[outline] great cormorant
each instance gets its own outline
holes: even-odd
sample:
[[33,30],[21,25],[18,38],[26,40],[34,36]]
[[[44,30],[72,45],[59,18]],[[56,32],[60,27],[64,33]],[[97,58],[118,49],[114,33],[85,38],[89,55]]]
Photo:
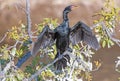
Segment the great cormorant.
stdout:
[[[62,54],[69,48],[69,44],[72,43],[72,45],[78,44],[81,40],[82,41],[87,44],[91,47],[96,50],[100,48],[99,44],[94,34],[93,34],[91,29],[84,23],[80,21],[72,27],[69,27],[69,23],[68,14],[70,12],[76,7],[77,7],[79,6],[71,5],[69,6],[68,6],[64,9],[63,14],[63,21],[58,27],[53,30],[50,29],[49,26],[45,26],[44,28],[38,37],[37,41],[33,44],[32,55],[36,55],[38,53],[39,49],[43,49],[47,47],[47,46],[51,46],[55,42],[57,51],[56,57],[54,58],[56,58],[61,54]],[[65,55],[62,59],[58,60],[54,65],[57,70],[62,70],[63,67],[63,69],[67,66],[67,62],[70,62],[70,58],[69,55]],[[55,41],[56,40],[56,43]]]

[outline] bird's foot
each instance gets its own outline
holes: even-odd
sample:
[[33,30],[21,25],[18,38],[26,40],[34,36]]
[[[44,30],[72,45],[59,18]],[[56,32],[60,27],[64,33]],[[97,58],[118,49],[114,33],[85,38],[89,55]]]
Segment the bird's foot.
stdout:
[[74,51],[69,47],[68,49],[67,47],[67,51],[72,52]]
[[63,55],[59,53],[58,54],[58,59],[64,58],[63,57]]

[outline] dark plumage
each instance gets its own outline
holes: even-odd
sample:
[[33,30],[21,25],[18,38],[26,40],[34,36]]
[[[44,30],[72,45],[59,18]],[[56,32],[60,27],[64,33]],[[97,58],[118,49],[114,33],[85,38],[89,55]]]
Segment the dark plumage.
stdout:
[[[92,48],[96,50],[100,48],[99,44],[95,36],[92,32],[92,31],[87,25],[82,22],[79,22],[71,28],[69,26],[69,21],[68,16],[67,16],[70,11],[72,11],[73,7],[74,8],[78,6],[71,5],[71,6],[66,7],[63,12],[63,21],[58,27],[53,30],[52,30],[47,26],[45,26],[43,30],[40,34],[37,41],[35,42],[33,46],[32,55],[36,55],[38,53],[39,49],[43,49],[47,47],[47,46],[51,46],[54,42],[56,39],[56,43],[57,53],[55,58],[56,58],[61,54],[62,54],[69,48],[69,44],[72,43],[73,45],[77,44],[81,41],[85,42],[87,44],[92,47]],[[58,60],[54,65],[56,69],[61,70],[67,66],[67,62],[70,62],[70,59],[69,55],[65,55],[62,59]]]

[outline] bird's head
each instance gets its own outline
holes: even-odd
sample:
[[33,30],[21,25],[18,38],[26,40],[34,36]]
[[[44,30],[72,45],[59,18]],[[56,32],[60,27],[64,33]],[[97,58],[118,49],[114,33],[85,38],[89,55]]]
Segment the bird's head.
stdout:
[[67,6],[64,10],[64,12],[68,13],[73,10],[79,7],[78,5],[69,5],[71,6]]

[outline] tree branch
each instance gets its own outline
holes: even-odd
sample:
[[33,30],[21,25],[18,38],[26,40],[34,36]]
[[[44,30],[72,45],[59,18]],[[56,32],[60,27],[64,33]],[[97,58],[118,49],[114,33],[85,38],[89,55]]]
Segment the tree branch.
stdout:
[[42,70],[43,71],[52,65],[59,60],[63,58],[63,56],[71,53],[71,51],[70,53],[67,49],[64,53],[57,58],[52,62],[44,67],[44,68],[41,69],[41,68],[34,74],[28,79],[28,81],[32,81],[34,78],[40,74],[41,74]]
[[30,41],[32,37],[31,30],[31,23],[30,10],[30,0],[26,0],[26,11],[27,21],[28,33],[30,39]]
[[[30,0],[26,0],[26,9],[27,23],[27,28],[28,32],[27,30],[29,38],[31,41],[32,39],[31,27],[31,23],[30,10]],[[31,57],[31,52],[29,51],[20,59],[19,59],[16,65],[19,69],[23,63],[30,57]]]
[[31,56],[31,52],[29,50],[26,54],[19,59],[16,65],[19,69],[23,63],[27,61],[26,60],[30,58]]
[[1,44],[5,39],[6,38],[8,33],[6,33],[2,38],[0,41]]
[[75,59],[72,64],[71,70],[69,76],[69,78],[72,78],[72,75],[75,68],[74,63],[75,65],[75,60],[77,59]]

